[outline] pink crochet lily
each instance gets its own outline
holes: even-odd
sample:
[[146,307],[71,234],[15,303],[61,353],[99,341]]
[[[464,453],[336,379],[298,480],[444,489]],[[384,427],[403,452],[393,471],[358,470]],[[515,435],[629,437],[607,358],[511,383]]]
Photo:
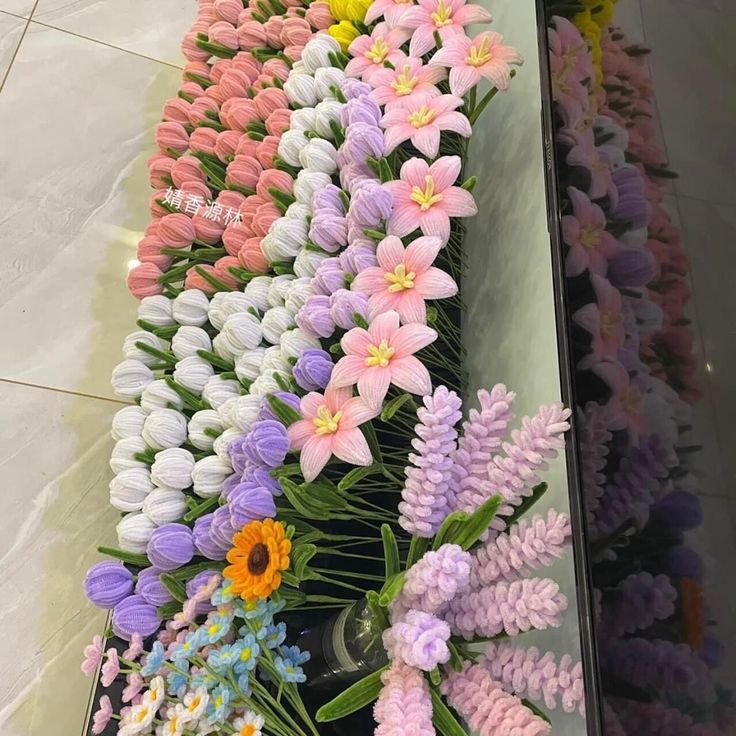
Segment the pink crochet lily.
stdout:
[[596,297],[596,302],[588,303],[572,315],[572,320],[591,334],[591,343],[590,352],[580,363],[581,368],[586,368],[604,359],[615,360],[625,340],[625,330],[623,320],[621,293],[603,277],[591,273],[591,281]]
[[500,90],[508,89],[510,81],[510,64],[522,65],[523,59],[516,49],[502,44],[503,36],[496,32],[486,31],[479,34],[472,39],[462,34],[453,36],[435,54],[430,61],[430,65],[438,65],[450,68],[449,79],[451,93],[461,97],[484,77],[488,78],[493,85]]
[[468,138],[472,133],[472,128],[466,116],[456,110],[464,104],[462,98],[452,95],[433,97],[426,95],[416,95],[404,102],[403,106],[393,108],[385,113],[380,124],[385,131],[384,135],[387,155],[406,140],[410,140],[415,147],[428,158],[433,159],[438,155],[441,131],[449,130]]
[[373,30],[370,35],[362,35],[355,39],[349,46],[349,53],[353,58],[348,62],[345,71],[348,76],[355,77],[361,76],[364,81],[368,81],[375,72],[385,68],[384,63],[388,61],[395,66],[399,65],[406,56],[400,48],[403,43],[410,37],[411,33],[407,28],[390,29],[386,23],[379,23]]
[[413,0],[374,0],[370,5],[366,13],[365,20],[365,24],[370,24],[382,16],[391,29],[401,25],[401,19],[407,9],[413,5]]
[[419,95],[435,97],[441,94],[435,85],[447,76],[443,67],[423,65],[421,58],[407,57],[393,69],[384,68],[374,72],[370,77],[370,85],[374,88],[371,94],[372,99],[389,110],[398,105],[402,105],[407,101]]
[[431,381],[428,370],[413,354],[433,342],[438,337],[434,329],[415,323],[400,326],[399,314],[392,310],[382,314],[372,321],[368,329],[354,328],[342,336],[341,345],[346,355],[338,361],[331,375],[330,388],[340,388],[349,387],[357,383],[359,393],[364,402],[378,412],[391,384],[412,394],[425,395],[432,391]]
[[363,399],[353,396],[349,388],[328,387],[324,395],[312,392],[302,398],[300,407],[303,418],[290,426],[288,432],[292,450],[301,450],[300,463],[305,480],[310,481],[314,480],[333,455],[344,461],[353,465],[366,466],[372,464],[372,456],[366,440],[358,426],[375,417],[377,412],[369,407]]
[[400,21],[402,26],[415,29],[410,41],[410,55],[420,57],[435,47],[436,43],[434,34],[438,33],[443,45],[456,37],[465,35],[464,26],[476,23],[489,23],[492,19],[490,13],[479,5],[466,4],[466,0],[418,0],[418,4],[412,6],[401,15]]
[[471,193],[454,185],[461,171],[462,162],[459,156],[445,156],[436,160],[431,166],[423,159],[413,158],[402,165],[399,179],[383,184],[393,194],[394,210],[388,224],[388,233],[400,237],[407,235],[418,228],[426,235],[438,236],[443,244],[447,243],[450,233],[450,217],[468,217],[477,214],[477,207]]
[[398,237],[388,236],[378,244],[376,255],[378,265],[364,269],[353,280],[352,289],[369,295],[368,316],[370,321],[386,311],[395,310],[403,323],[426,323],[426,309],[425,300],[447,298],[457,293],[458,288],[453,278],[443,270],[432,266],[442,245],[439,237],[425,236],[417,238],[406,247]]

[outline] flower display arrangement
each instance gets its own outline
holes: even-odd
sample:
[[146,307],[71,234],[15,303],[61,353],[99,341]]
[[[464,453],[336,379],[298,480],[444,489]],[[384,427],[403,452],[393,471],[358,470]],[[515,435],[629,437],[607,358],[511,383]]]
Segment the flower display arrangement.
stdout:
[[643,62],[648,50],[628,42],[624,33],[612,23],[614,2],[586,2],[569,9],[571,18],[553,16],[549,34],[563,213],[562,226],[575,358],[583,480],[597,604],[598,641],[607,733],[616,734],[668,734],[710,736],[732,733],[736,719],[731,695],[719,686],[717,670],[724,654],[703,594],[704,562],[687,543],[686,532],[699,526],[702,516],[694,468],[694,448],[686,436],[692,422],[692,406],[698,398],[692,329],[686,318],[688,264],[677,231],[662,204],[662,189],[671,175],[657,140],[653,89]]
[[[182,43],[188,61],[178,95],[167,102],[155,137],[160,151],[149,160],[152,215],[128,281],[140,301],[138,329],[129,335],[111,381],[117,394],[131,402],[114,417],[110,501],[121,513],[117,546],[99,549],[113,559],[96,564],[84,579],[88,599],[111,612],[111,631],[126,647],[105,646],[100,636],[87,647],[83,669],[93,675],[100,667],[102,688],[124,684],[120,703],[103,693],[91,727],[94,734],[310,736],[372,704],[376,736],[490,734],[540,736],[552,730],[543,708],[584,709],[581,664],[509,640],[525,632],[558,626],[568,601],[542,569],[564,555],[571,528],[566,513],[526,514],[546,490],[540,474],[563,446],[570,411],[554,403],[512,430],[514,394],[501,385],[477,392],[478,405],[463,404],[460,280],[464,266],[461,219],[475,214],[474,178],[463,180],[462,169],[472,125],[498,91],[507,89],[520,56],[493,30],[468,37],[464,26],[491,21],[488,11],[460,0],[299,2],[292,0],[200,0],[197,19]],[[319,672],[318,652],[305,646],[298,620],[352,616],[357,609],[371,638],[365,645],[377,662],[320,698],[310,692],[310,672]]]

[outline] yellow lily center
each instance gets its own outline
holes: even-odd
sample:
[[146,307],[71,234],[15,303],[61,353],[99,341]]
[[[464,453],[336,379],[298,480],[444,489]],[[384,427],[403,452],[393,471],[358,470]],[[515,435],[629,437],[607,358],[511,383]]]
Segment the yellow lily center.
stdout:
[[429,175],[425,175],[425,185],[424,190],[417,186],[413,186],[411,190],[410,199],[420,205],[421,211],[426,211],[443,199],[442,194],[434,194],[434,179]]
[[600,316],[600,331],[603,336],[606,337],[610,336],[620,321],[620,317],[612,311],[603,311]]
[[416,75],[411,76],[411,68],[409,65],[405,65],[402,71],[391,84],[392,88],[397,95],[403,96],[411,94],[419,80]]
[[393,272],[386,273],[384,277],[389,284],[388,291],[394,293],[414,288],[414,280],[416,276],[415,272],[407,272],[405,264],[398,264]]
[[382,340],[379,345],[369,345],[368,350],[370,357],[365,358],[365,365],[369,367],[387,367],[396,350],[393,347],[389,346],[387,340]]
[[339,428],[339,423],[343,415],[343,411],[338,411],[333,415],[330,411],[327,406],[323,405],[317,410],[317,416],[313,419],[313,423],[316,429],[316,434],[319,435],[333,434],[337,432]]
[[465,59],[465,63],[471,66],[477,67],[482,66],[491,60],[493,55],[489,47],[487,36],[483,35],[478,45],[470,45],[469,54]]
[[580,242],[583,247],[590,250],[598,246],[600,239],[600,228],[593,226],[591,227],[582,227],[580,233]]
[[388,55],[390,51],[389,45],[384,39],[379,37],[373,43],[364,55],[375,64],[382,64]]
[[418,128],[422,127],[432,122],[437,115],[437,111],[428,107],[427,105],[422,105],[419,109],[409,115],[407,119],[408,123],[412,125],[413,127]]
[[431,14],[431,18],[437,28],[443,27],[448,25],[452,25],[453,22],[452,17],[452,9],[447,6],[444,0],[439,0],[436,10]]

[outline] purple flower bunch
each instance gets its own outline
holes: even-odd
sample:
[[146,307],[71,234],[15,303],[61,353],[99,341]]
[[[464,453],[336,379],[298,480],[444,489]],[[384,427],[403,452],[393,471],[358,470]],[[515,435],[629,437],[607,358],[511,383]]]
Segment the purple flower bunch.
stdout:
[[383,687],[374,708],[374,717],[377,724],[374,736],[393,736],[404,733],[409,723],[413,736],[435,736],[435,730],[432,723],[432,704],[427,682],[419,671],[403,663],[396,661],[380,676]]

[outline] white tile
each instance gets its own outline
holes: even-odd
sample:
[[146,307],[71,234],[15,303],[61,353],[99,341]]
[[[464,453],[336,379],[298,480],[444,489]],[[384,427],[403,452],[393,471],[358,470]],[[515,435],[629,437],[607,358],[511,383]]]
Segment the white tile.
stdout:
[[0,12],[0,85],[1,85],[18,47],[24,29],[26,25],[26,21],[20,18],[4,13]]
[[736,34],[736,14],[723,14],[685,0],[645,0],[643,7],[646,42],[654,50],[649,60],[657,101],[657,105],[671,166],[681,177],[673,184],[675,193],[716,201],[736,203],[736,140],[733,135],[733,121],[736,116],[736,97],[733,93],[733,78],[736,73],[736,59],[731,52],[731,42]]
[[0,348],[0,377],[110,398],[109,375],[120,358],[120,342],[134,326],[137,302],[128,294],[125,282],[128,262],[135,256],[136,243],[149,219],[147,205],[149,193],[145,160],[153,151],[154,130],[164,101],[176,89],[180,73],[173,68],[52,29],[31,24],[0,99],[0,128],[14,146],[14,155],[4,162],[0,186],[0,207],[3,214],[3,247],[0,253],[0,321],[5,335]]
[[82,649],[94,634],[103,632],[105,615],[86,601],[81,584],[87,567],[99,559],[96,545],[114,543],[116,514],[108,502],[109,469],[107,463],[112,443],[109,437],[110,421],[119,404],[0,382],[0,404],[3,408],[0,437],[4,449],[0,469],[3,479],[3,512],[0,516],[0,616],[5,634],[0,655],[0,692],[5,693],[0,706],[0,732],[5,736],[42,736],[80,733],[92,684],[79,670]]
[[196,16],[196,4],[189,0],[122,0],[40,0],[33,15],[33,20],[104,42],[120,48],[180,66],[185,62],[180,50],[180,42]]
[[30,16],[36,2],[36,0],[0,0],[0,11],[15,14],[26,18]]

